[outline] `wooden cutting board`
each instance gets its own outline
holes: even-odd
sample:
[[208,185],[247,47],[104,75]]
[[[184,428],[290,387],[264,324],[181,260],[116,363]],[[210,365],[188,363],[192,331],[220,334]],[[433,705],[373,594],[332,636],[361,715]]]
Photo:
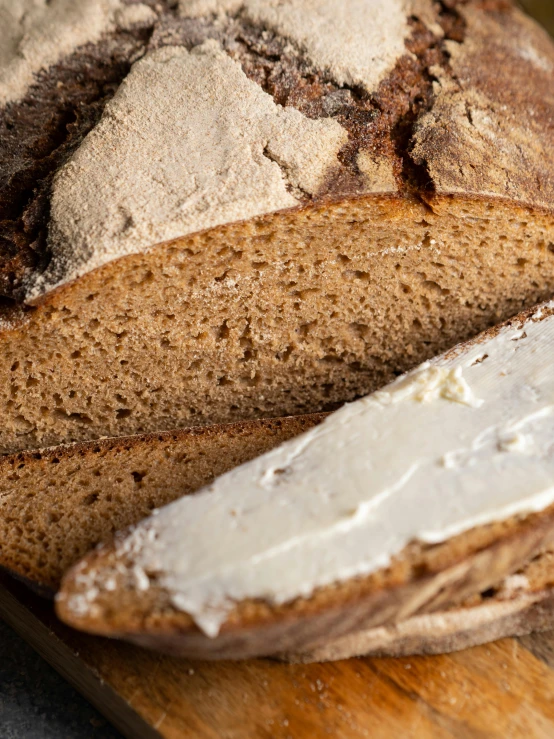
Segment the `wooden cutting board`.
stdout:
[[268,739],[338,737],[378,739],[382,737],[453,737],[550,738],[554,736],[554,631],[517,639],[509,639],[450,655],[396,659],[367,658],[317,665],[286,665],[264,659],[240,663],[197,663],[160,656],[126,644],[79,634],[62,625],[54,616],[51,604],[33,595],[25,587],[0,574],[0,616],[22,636],[115,725],[128,738]]

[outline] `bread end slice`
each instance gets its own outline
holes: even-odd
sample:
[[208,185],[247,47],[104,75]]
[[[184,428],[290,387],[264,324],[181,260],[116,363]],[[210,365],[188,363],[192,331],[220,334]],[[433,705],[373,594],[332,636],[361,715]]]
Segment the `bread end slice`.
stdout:
[[[386,568],[370,575],[319,589],[311,596],[276,606],[263,601],[243,601],[235,605],[216,638],[207,637],[188,615],[174,606],[168,591],[136,565],[131,550],[124,553],[127,531],[92,552],[64,577],[56,605],[58,616],[71,626],[90,633],[126,639],[142,646],[185,657],[203,659],[238,659],[282,653],[310,652],[338,639],[381,626],[389,626],[418,615],[441,611],[491,587],[522,567],[554,541],[554,510],[553,506],[542,512],[476,528],[438,545],[411,544]],[[346,648],[340,643],[340,655],[359,652],[359,641]],[[140,526],[148,536],[144,522]]]

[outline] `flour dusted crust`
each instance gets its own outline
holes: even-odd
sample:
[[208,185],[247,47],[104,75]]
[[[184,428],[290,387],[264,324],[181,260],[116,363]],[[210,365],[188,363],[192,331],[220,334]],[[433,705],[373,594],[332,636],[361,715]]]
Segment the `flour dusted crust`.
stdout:
[[140,251],[154,244],[215,226],[298,205],[304,194],[315,195],[327,175],[336,167],[336,155],[348,137],[340,125],[332,119],[310,120],[293,108],[282,108],[241,70],[215,40],[209,40],[189,52],[183,47],[166,46],[138,61],[103,114],[103,118],[54,181],[50,238],[54,256],[52,266],[35,285],[35,291],[45,291],[61,280],[70,280],[119,256]]
[[0,44],[0,106],[20,99],[34,80],[37,73],[48,68],[83,44],[99,41],[102,35],[117,28],[125,28],[131,25],[151,22],[155,15],[151,8],[141,3],[128,6],[119,0],[33,0],[1,0],[0,5],[0,21],[2,29],[2,40]]
[[[93,438],[330,409],[373,390],[427,358],[552,295],[554,226],[551,126],[553,104],[549,70],[554,52],[545,35],[505,0],[437,3],[426,0],[399,3],[368,2],[181,2],[120,0],[127,23],[109,22],[99,40],[85,42],[34,75],[23,96],[0,108],[0,311],[4,362],[0,364],[1,453]],[[217,106],[227,126],[216,132],[205,104],[209,87],[190,77],[193,66],[220,91]],[[367,11],[381,20],[386,9],[390,16],[376,27],[359,21]],[[305,23],[288,23],[308,6],[314,13]],[[329,28],[340,37],[340,48],[328,41]],[[44,13],[55,12],[62,0],[51,0]],[[101,0],[89,0],[83,7],[100,9]]]
[[346,0],[338,4],[335,0],[220,0],[180,0],[179,11],[182,17],[200,17],[212,14],[219,15],[241,11],[241,15],[256,26],[265,28],[287,39],[303,52],[315,68],[323,72],[339,85],[359,85],[372,92],[405,52],[405,41],[410,33],[408,18],[413,7],[411,0]]
[[[187,52],[185,48],[169,47],[149,54],[136,65],[104,112],[104,117],[53,182],[49,243],[54,258],[48,270],[28,286],[27,297],[31,299],[116,258],[186,234],[294,206],[318,194],[325,180],[331,178],[338,167],[337,155],[348,139],[347,132],[331,117],[310,120],[292,107],[282,109],[234,63],[213,38]],[[405,41],[410,31],[407,21],[409,6],[399,0],[392,2],[353,0],[338,5],[332,0],[280,3],[251,0],[240,7],[241,16],[258,28],[266,28],[292,42],[315,68],[339,85],[359,85],[371,93],[406,52]],[[365,192],[385,192],[397,189],[390,163],[363,151],[358,161]],[[236,4],[224,2],[206,6],[184,2],[178,7],[182,16],[236,11]]]
[[[441,192],[493,196],[550,208],[554,194],[552,171],[554,163],[548,119],[554,103],[551,81],[554,58],[551,43],[519,12],[503,2],[484,8],[477,1],[445,11],[425,0],[348,0],[340,4],[333,0],[242,0],[182,0],[175,11],[163,5],[127,4],[121,0],[61,0],[29,6],[22,0],[3,9],[8,19],[8,39],[0,49],[4,88],[0,81],[0,103],[20,99],[39,73],[88,42],[136,24],[150,28],[151,39],[98,125],[56,177],[51,193],[47,270],[27,275],[24,292],[28,301],[125,254],[141,252],[158,243],[217,226],[313,202],[326,196],[416,191],[428,201]],[[299,89],[314,77],[322,82],[310,94],[310,107],[289,97],[282,111],[279,89],[267,84],[271,61],[255,71],[239,47],[249,35],[257,38],[252,49],[290,59],[291,84]],[[396,103],[388,88],[399,81],[409,90],[414,72],[423,76],[424,88],[384,136],[371,120]],[[369,106],[362,125],[352,122],[352,114],[336,115],[346,105],[360,107],[360,90],[378,105]],[[404,134],[404,116],[414,116],[412,137]],[[499,60],[510,73],[498,80]],[[175,49],[155,51],[160,44]],[[213,126],[218,116],[226,125]]]
[[460,5],[459,11],[465,23],[464,42],[447,41],[445,45],[450,61],[446,68],[433,68],[435,100],[431,109],[422,116],[416,127],[413,154],[415,160],[427,168],[436,192],[469,193],[487,196],[498,196],[551,208],[554,201],[554,153],[552,123],[554,104],[554,51],[550,37],[516,8],[504,13],[500,2],[496,11],[484,13],[474,4]]
[[384,77],[392,70],[398,59],[406,53],[405,41],[411,32],[407,22],[411,4],[403,0],[347,0],[338,4],[335,0],[285,0],[247,0],[244,6],[244,12],[247,18],[256,25],[264,27],[290,40],[302,50],[313,65],[327,75],[339,85],[361,86],[370,92],[376,89]]

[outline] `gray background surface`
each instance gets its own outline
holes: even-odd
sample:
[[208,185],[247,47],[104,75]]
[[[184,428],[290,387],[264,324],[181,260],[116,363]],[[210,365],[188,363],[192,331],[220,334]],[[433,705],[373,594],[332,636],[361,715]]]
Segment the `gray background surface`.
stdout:
[[121,739],[121,737],[96,710],[67,683],[7,625],[0,620],[0,739]]

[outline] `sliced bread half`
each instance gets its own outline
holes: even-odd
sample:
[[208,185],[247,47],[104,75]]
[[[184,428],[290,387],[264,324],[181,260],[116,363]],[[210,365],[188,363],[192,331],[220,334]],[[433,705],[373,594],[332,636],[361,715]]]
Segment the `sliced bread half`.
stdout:
[[97,633],[122,636],[146,645],[193,657],[211,658],[244,657],[286,651],[311,650],[332,639],[376,626],[399,622],[417,614],[434,611],[486,589],[522,566],[551,542],[554,534],[554,467],[549,450],[554,439],[554,378],[549,370],[554,346],[554,303],[521,315],[407,374],[385,389],[333,413],[318,427],[222,477],[199,494],[179,500],[108,545],[91,554],[66,577],[58,601],[58,613],[70,624]]
[[138,522],[155,508],[196,490],[210,482],[218,475],[260,454],[317,424],[325,416],[314,415],[186,429],[178,431],[65,445],[34,452],[25,452],[0,458],[0,566],[33,585],[38,591],[54,594],[65,571],[96,544],[110,538],[115,531]]
[[[48,3],[44,0],[25,13],[7,11],[7,48],[0,61],[0,453],[69,442],[328,409],[372,391],[431,356],[554,293],[553,40],[509,1],[455,0],[312,0],[308,3],[267,0],[153,1],[81,0]],[[2,8],[23,5],[4,0]]]

